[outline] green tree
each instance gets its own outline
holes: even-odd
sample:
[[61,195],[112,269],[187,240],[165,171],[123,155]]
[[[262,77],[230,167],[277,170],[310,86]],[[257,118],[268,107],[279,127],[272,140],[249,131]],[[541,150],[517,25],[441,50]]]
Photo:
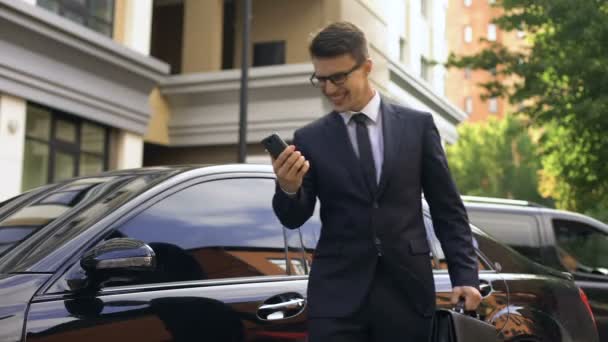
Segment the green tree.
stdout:
[[[499,5],[504,8],[504,14],[494,21],[505,31],[520,30],[528,33],[527,48],[510,48],[496,42],[488,42],[485,49],[476,54],[468,56],[450,56],[448,66],[488,70],[496,70],[497,78],[481,85],[487,90],[485,96],[507,96],[512,104],[522,105],[521,112],[531,120],[532,125],[544,128],[545,136],[541,139],[542,167],[541,188],[544,194],[555,198],[558,207],[592,214],[603,220],[608,219],[608,119],[608,23],[608,0],[503,0]],[[509,78],[514,82],[500,82]]]
[[451,171],[461,193],[468,195],[511,198],[521,199],[551,205],[551,201],[543,198],[538,191],[538,172],[541,166],[537,156],[536,146],[521,120],[513,116],[506,116],[503,120],[498,120],[493,118],[486,122],[476,123],[466,123],[458,126],[459,138],[455,144],[447,147],[446,152]]

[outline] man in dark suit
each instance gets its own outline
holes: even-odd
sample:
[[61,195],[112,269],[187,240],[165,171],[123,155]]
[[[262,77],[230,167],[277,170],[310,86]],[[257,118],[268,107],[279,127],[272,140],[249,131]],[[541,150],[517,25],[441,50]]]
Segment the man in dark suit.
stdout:
[[309,342],[362,341],[427,341],[435,300],[434,283],[422,213],[421,194],[423,190],[429,204],[436,233],[446,254],[453,291],[453,303],[464,298],[466,310],[475,310],[481,301],[478,285],[477,262],[466,212],[449,172],[437,129],[430,114],[388,103],[373,89],[368,78],[372,68],[372,62],[368,55],[365,35],[351,23],[336,23],[328,26],[315,36],[309,47],[315,71],[311,79],[333,105],[334,111],[296,131],[293,142],[273,163],[278,183],[272,206],[280,221],[288,228],[298,228],[312,215],[317,196],[320,200],[322,228],[309,278],[308,294]]

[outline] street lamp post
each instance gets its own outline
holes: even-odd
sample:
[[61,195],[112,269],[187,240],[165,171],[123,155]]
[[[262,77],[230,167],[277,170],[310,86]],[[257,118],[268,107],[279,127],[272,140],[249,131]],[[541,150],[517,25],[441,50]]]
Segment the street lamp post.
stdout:
[[239,131],[239,138],[238,163],[244,163],[246,158],[247,152],[247,110],[248,72],[249,61],[248,58],[249,54],[250,38],[251,11],[251,0],[243,0],[244,7],[243,14],[243,24],[242,47],[241,81],[240,94],[240,108]]

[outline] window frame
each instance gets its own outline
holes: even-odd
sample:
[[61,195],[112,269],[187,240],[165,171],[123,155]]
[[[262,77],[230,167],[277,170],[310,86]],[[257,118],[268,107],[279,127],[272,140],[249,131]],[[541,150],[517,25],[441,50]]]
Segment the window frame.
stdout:
[[465,25],[463,31],[463,39],[464,43],[469,44],[473,42],[473,35],[474,35],[473,31],[473,27],[470,25]]
[[465,67],[464,70],[464,74],[463,76],[465,80],[471,80],[472,76],[472,68],[469,67]]
[[[550,225],[550,231],[553,237],[554,250],[557,254],[557,259],[562,267],[569,272],[568,267],[563,264],[562,260],[559,256],[558,249],[563,249],[562,245],[559,242],[557,231],[556,233],[557,228],[556,221],[560,221],[564,222],[568,224],[578,225],[582,225],[593,231],[594,233],[603,235],[608,237],[608,232],[596,226],[592,223],[580,220],[576,218],[570,217],[557,216],[555,217],[551,217],[549,221]],[[607,277],[606,275],[596,274],[581,271],[577,269],[574,273],[582,274],[586,276],[594,276]],[[576,255],[573,255],[577,263],[580,263],[585,266],[590,267],[580,261],[580,256]],[[572,255],[571,251],[566,251],[567,253]]]
[[[283,65],[287,64],[287,40],[271,40],[269,41],[261,41],[253,43],[251,62],[251,67],[265,67],[272,66]],[[277,61],[270,61],[261,57],[269,57],[267,56],[275,57],[276,54],[264,54],[261,52],[267,52],[274,48],[278,49],[272,52],[280,52],[277,56],[279,57]]]
[[487,29],[487,37],[488,41],[496,41],[498,38],[498,30],[497,25],[493,23],[489,23]]
[[[85,2],[84,6],[78,6],[68,1],[62,0],[55,0],[57,6],[57,10],[56,12],[40,4],[40,0],[36,0],[36,5],[41,8],[43,8],[64,18],[105,36],[112,38],[114,35],[114,31],[116,4],[116,0],[109,0],[111,3],[111,18],[109,21],[105,18],[101,18],[95,15],[92,10],[92,5],[96,0],[84,0]],[[102,31],[95,29],[91,23],[98,22],[109,27],[108,35]],[[83,23],[78,23],[65,15],[66,11],[76,14],[83,19]]]
[[[27,102],[26,107],[32,107],[40,109],[50,114],[49,129],[49,137],[48,141],[41,138],[28,135],[26,128],[24,136],[24,143],[31,141],[44,144],[48,147],[48,168],[46,171],[46,184],[58,182],[63,180],[55,180],[55,156],[56,152],[62,152],[74,156],[75,160],[73,173],[75,178],[81,176],[80,169],[81,154],[91,155],[102,159],[102,171],[107,171],[109,167],[110,139],[110,127],[106,125],[63,112],[46,106],[31,102]],[[105,132],[103,134],[104,140],[102,153],[92,152],[83,150],[82,145],[83,134],[82,129],[85,123],[97,126]],[[57,129],[57,125],[59,121],[66,121],[75,125],[76,129],[76,141],[72,143],[61,140],[55,137]],[[23,189],[23,182],[21,185],[21,191],[28,191],[32,189]],[[27,124],[27,108],[26,109],[26,126]],[[46,185],[41,184],[35,187]]]
[[472,96],[466,96],[464,99],[464,111],[468,114],[472,114],[474,110],[474,107],[473,100]]
[[[478,269],[479,274],[488,273],[497,273],[494,262],[487,257],[478,247],[474,247],[475,252],[479,262],[483,263],[486,269]],[[431,215],[425,212],[423,215],[423,219],[425,226],[425,230],[427,230],[427,242],[429,246],[432,256],[431,258],[435,261],[435,265],[439,264],[437,256],[437,252],[436,245],[432,241],[428,235],[428,228],[424,222],[428,221],[432,224],[432,219]],[[450,270],[432,267],[433,274],[448,274]],[[434,233],[434,226],[429,228],[433,229],[433,235]],[[441,245],[441,241],[437,240]],[[472,233],[474,238],[476,236]]]
[[498,99],[495,97],[491,97],[493,98],[488,99],[488,109],[490,113],[494,114],[498,113],[498,106],[499,108]]

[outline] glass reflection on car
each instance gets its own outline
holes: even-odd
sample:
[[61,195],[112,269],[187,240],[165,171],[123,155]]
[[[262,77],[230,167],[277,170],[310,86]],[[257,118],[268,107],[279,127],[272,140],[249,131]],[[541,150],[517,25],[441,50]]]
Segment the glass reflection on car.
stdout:
[[46,226],[61,216],[68,212],[84,199],[91,190],[98,184],[106,179],[89,178],[91,179],[85,179],[77,180],[48,193],[40,198],[18,210],[0,221],[0,256],[4,254],[38,230]]
[[[140,240],[150,245],[157,255],[157,271],[139,282],[154,283],[190,280],[198,280],[287,274],[287,264],[281,224],[272,213],[271,203],[274,188],[272,179],[242,179],[234,178],[196,184],[173,194],[161,200],[137,215],[121,226],[110,237],[128,237]],[[291,264],[293,270],[298,268],[297,262]]]

